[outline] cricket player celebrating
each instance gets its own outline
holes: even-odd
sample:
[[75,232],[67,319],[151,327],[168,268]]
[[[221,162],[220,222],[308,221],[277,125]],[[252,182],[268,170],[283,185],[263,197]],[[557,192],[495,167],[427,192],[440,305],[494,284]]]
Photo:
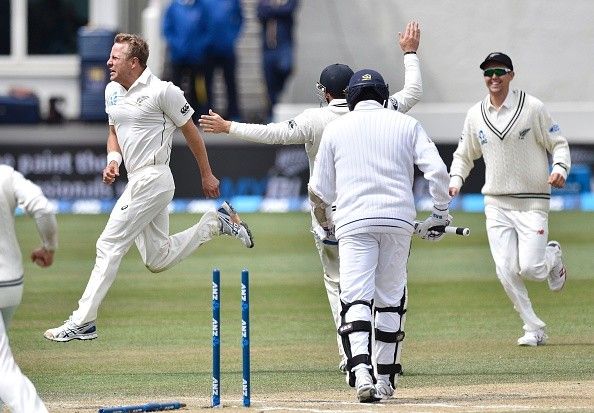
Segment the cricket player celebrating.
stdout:
[[[450,196],[456,196],[474,165],[474,161],[482,156],[485,162],[485,183],[482,189],[484,196],[487,233],[492,256],[495,263],[497,276],[523,322],[524,335],[517,340],[518,345],[533,346],[546,344],[545,323],[534,313],[523,278],[539,281],[547,280],[551,291],[561,291],[567,277],[560,245],[557,241],[548,241],[548,216],[551,186],[558,188],[564,187],[571,163],[568,141],[561,135],[559,126],[554,122],[540,100],[520,90],[510,91],[510,83],[514,77],[514,67],[508,55],[493,51],[480,65],[489,94],[467,111],[463,130],[450,169]],[[552,154],[552,169],[549,174],[548,153]]]
[[[304,144],[309,160],[311,174],[324,129],[329,122],[348,112],[345,91],[353,72],[346,64],[334,64],[327,67],[321,72],[320,79],[316,86],[321,102],[328,104],[324,107],[308,109],[289,121],[265,125],[249,124],[228,121],[211,111],[211,115],[202,115],[199,121],[205,132],[222,133],[252,142],[287,145],[296,144]],[[417,22],[412,21],[407,24],[404,33],[398,33],[400,47],[404,53],[405,81],[403,89],[390,97],[388,108],[405,113],[420,100],[422,93],[422,84],[419,60],[416,54],[420,39],[420,30]],[[312,213],[312,230],[322,265],[325,285],[336,329],[341,325],[340,313],[341,309],[339,297],[339,266],[338,247],[335,239],[326,237]],[[342,346],[341,337],[336,335],[340,358],[339,369],[345,374],[347,359]]]
[[194,111],[187,102],[181,90],[171,83],[162,81],[152,74],[146,63],[149,55],[147,43],[137,35],[120,33],[116,36],[107,65],[110,71],[111,82],[106,86],[105,95],[109,124],[107,165],[103,172],[103,181],[108,184],[113,183],[119,174],[119,166],[125,162],[129,180],[125,190],[114,206],[105,228],[98,241],[95,265],[78,307],[63,325],[46,331],[44,336],[53,341],[87,340],[97,337],[95,320],[99,306],[116,276],[121,260],[131,246],[135,243],[146,266],[152,272],[161,272],[181,261],[204,243],[221,234],[235,236],[248,248],[254,247],[250,231],[226,201],[218,210],[205,213],[197,224],[170,237],[168,206],[173,197],[175,186],[169,165],[173,132],[179,127],[199,166],[204,194],[208,197],[219,197],[219,181],[212,173],[203,139],[191,118]]
[[22,298],[24,278],[23,274],[22,255],[15,232],[15,209],[17,205],[34,218],[43,245],[33,250],[30,256],[31,260],[41,267],[52,266],[55,251],[58,245],[58,233],[54,209],[42,192],[41,188],[7,165],[0,165],[0,235],[0,304],[0,412],[3,401],[13,413],[47,413],[47,409],[39,397],[33,384],[20,370],[13,357],[9,344],[7,333],[11,320]]
[[[334,233],[339,242],[340,262],[340,275],[341,325],[338,329],[347,358],[347,382],[354,388],[359,402],[372,402],[393,396],[397,378],[404,328],[406,305],[407,265],[416,212],[412,189],[416,164],[429,182],[429,192],[435,204],[431,216],[417,226],[416,232],[424,239],[438,240],[443,236],[432,227],[450,224],[447,169],[433,143],[419,123],[414,118],[385,108],[389,98],[388,86],[375,70],[365,69],[355,73],[350,80],[347,91],[347,103],[351,112],[327,125],[324,131],[309,184],[310,199],[316,220],[329,233]],[[327,213],[328,206],[333,204],[337,207],[331,217]],[[373,370],[373,353],[377,371]]]

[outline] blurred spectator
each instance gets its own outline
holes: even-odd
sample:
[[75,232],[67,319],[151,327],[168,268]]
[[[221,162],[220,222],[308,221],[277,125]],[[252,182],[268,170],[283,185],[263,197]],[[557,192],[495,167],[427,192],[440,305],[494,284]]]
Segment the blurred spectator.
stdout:
[[168,47],[171,69],[171,80],[183,90],[187,100],[195,111],[193,118],[197,122],[201,114],[207,114],[210,107],[205,80],[207,49],[211,42],[208,11],[203,0],[173,0],[165,11],[163,21],[163,31]]
[[268,96],[268,121],[272,121],[272,110],[285,86],[286,81],[292,72],[293,64],[293,34],[294,14],[298,4],[298,0],[258,0],[257,14],[262,26],[262,46],[263,68]]
[[213,41],[208,50],[206,72],[206,86],[210,102],[213,103],[213,82],[214,74],[217,69],[221,69],[225,84],[227,105],[226,115],[228,119],[239,121],[240,117],[236,79],[236,55],[235,48],[240,32],[243,21],[242,9],[240,0],[203,0],[208,11],[211,31],[210,37]]

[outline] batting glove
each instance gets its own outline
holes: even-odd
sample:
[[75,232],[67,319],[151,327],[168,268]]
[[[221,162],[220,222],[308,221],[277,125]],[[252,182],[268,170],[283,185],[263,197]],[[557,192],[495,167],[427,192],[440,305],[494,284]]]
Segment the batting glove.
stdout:
[[316,235],[324,244],[329,245],[337,245],[338,242],[335,236],[335,225],[331,225],[327,227],[316,226],[314,229]]
[[416,226],[415,233],[423,239],[434,242],[441,240],[445,234],[442,229],[446,226],[449,226],[453,219],[448,210],[440,210],[433,208],[432,214],[427,218]]

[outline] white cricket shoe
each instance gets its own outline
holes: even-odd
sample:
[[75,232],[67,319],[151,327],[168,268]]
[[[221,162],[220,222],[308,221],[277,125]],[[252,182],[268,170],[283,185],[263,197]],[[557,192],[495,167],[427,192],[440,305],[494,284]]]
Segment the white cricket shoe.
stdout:
[[372,377],[367,369],[359,369],[356,373],[356,378],[355,385],[357,397],[360,403],[372,403],[380,400],[376,397],[376,390],[373,381]]
[[248,248],[252,248],[254,244],[252,235],[246,223],[242,222],[239,216],[233,208],[228,202],[224,202],[217,211],[217,215],[221,224],[221,234],[224,234],[232,236],[241,240],[244,245]]
[[375,387],[376,391],[376,397],[385,400],[393,397],[395,390],[389,380],[390,379],[386,380],[380,377],[379,376],[377,383]]
[[75,324],[70,318],[65,321],[63,325],[55,328],[49,329],[43,334],[45,338],[53,341],[66,342],[74,339],[83,340],[89,340],[97,338],[96,327],[95,321],[91,321],[82,325]]
[[562,290],[566,281],[567,276],[567,272],[562,259],[562,251],[559,242],[553,240],[548,242],[547,247],[554,249],[555,259],[555,264],[552,268],[547,278],[548,284],[551,291],[558,292]]
[[339,364],[338,368],[341,373],[346,374],[347,372],[347,364],[348,360],[346,356],[344,356]]
[[546,344],[548,337],[545,332],[546,331],[542,328],[535,331],[528,331],[521,337],[517,341],[518,346],[535,346],[542,345]]

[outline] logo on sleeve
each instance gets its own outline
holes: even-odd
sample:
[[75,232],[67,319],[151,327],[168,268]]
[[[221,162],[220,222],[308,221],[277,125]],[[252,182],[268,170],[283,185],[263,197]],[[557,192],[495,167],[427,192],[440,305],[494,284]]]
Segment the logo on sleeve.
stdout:
[[392,106],[393,110],[398,110],[399,104],[397,99],[393,97],[390,97],[389,99],[390,103]]
[[118,100],[118,94],[115,90],[113,93],[106,98],[106,106],[112,106],[117,104]]
[[293,119],[289,121],[288,122],[289,129],[293,130],[296,126],[296,123]]
[[188,103],[185,103],[185,104],[181,109],[180,111],[182,115],[185,115],[190,109],[190,107]]
[[549,132],[552,133],[558,133],[560,130],[560,126],[558,124],[554,124],[550,127]]

